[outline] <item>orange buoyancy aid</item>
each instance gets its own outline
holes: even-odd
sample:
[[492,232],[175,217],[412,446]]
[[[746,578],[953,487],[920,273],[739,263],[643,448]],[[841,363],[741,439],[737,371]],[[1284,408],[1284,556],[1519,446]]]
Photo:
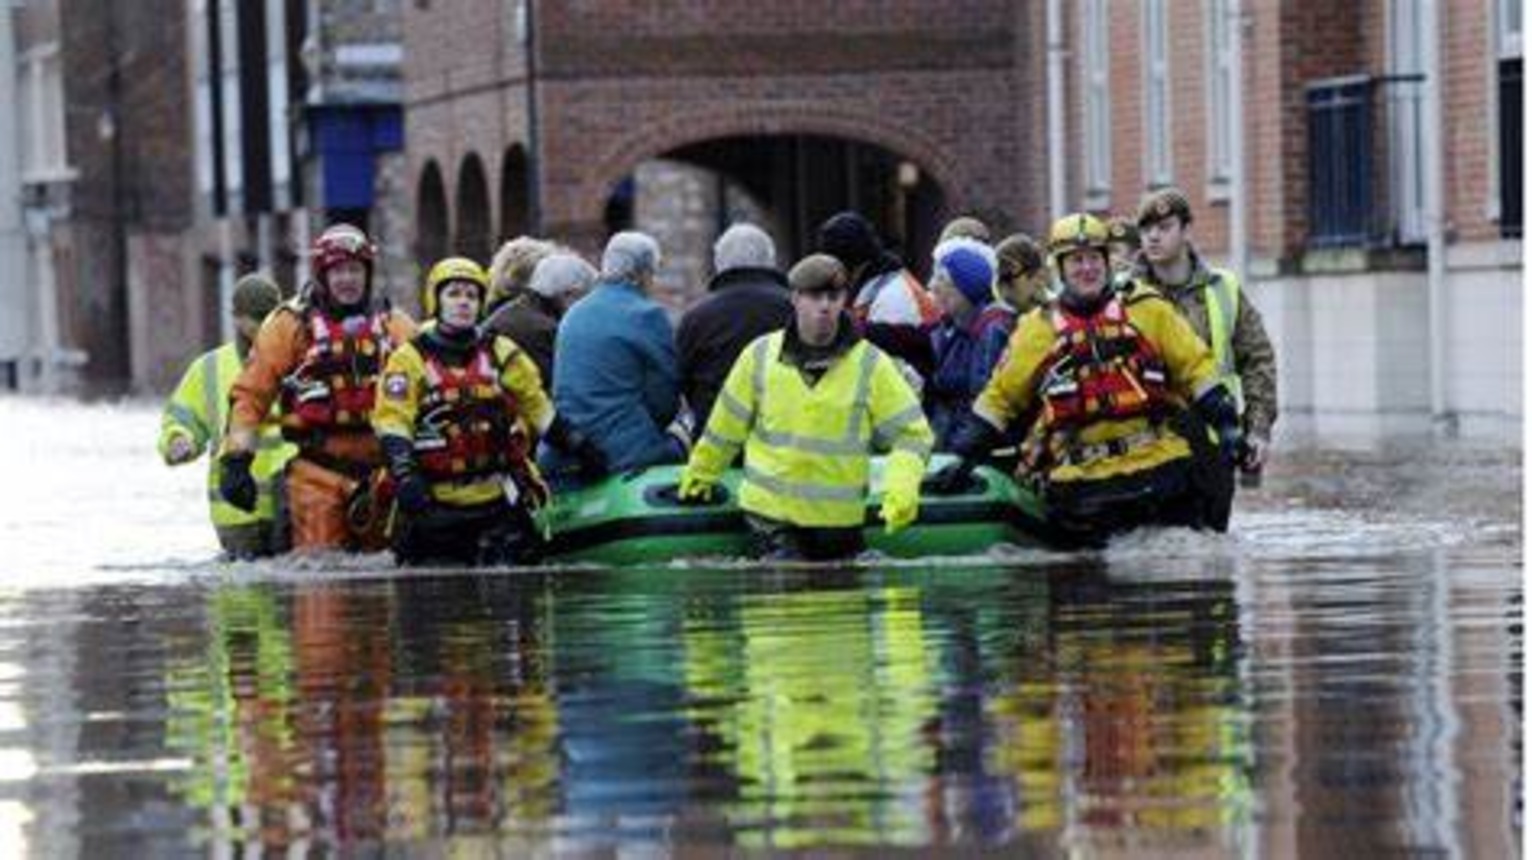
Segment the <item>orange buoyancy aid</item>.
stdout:
[[388,312],[383,311],[364,318],[363,325],[331,318],[313,309],[305,314],[310,342],[301,361],[283,381],[281,397],[283,435],[296,441],[311,439],[314,433],[330,431],[370,431],[370,418],[374,403],[376,379],[393,345],[387,330]]
[[518,419],[519,405],[515,395],[500,382],[500,372],[488,343],[478,345],[461,366],[448,365],[426,348],[421,350],[424,361],[425,386],[419,405],[414,447],[423,476],[431,483],[465,483],[499,475],[510,475],[520,480],[528,467],[531,444]]
[[1130,321],[1121,297],[1113,296],[1095,313],[1084,317],[1070,312],[1060,305],[1051,309],[1050,320],[1056,336],[1052,349],[1042,363],[1039,389],[1040,421],[1046,431],[1074,429],[1101,421],[1117,421],[1143,417],[1154,419],[1169,406],[1166,366],[1157,349]]

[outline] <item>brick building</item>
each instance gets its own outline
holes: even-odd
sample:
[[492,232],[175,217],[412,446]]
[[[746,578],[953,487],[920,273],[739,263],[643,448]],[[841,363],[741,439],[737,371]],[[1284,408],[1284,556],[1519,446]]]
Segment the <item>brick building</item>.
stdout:
[[[1194,235],[1202,251],[1221,263],[1244,263],[1246,281],[1278,345],[1284,407],[1333,419],[1435,411],[1457,419],[1515,427],[1521,417],[1521,7],[1513,0],[1368,0],[1360,3],[1158,0],[1129,4],[1084,0],[1066,15],[1066,185],[1069,202],[1099,211],[1130,212],[1145,189],[1172,183],[1187,189],[1197,215]],[[1440,143],[1445,301],[1432,312],[1428,276],[1428,149]],[[1429,125],[1426,100],[1431,47],[1440,55],[1441,122]],[[1244,162],[1244,227],[1233,224],[1235,156]],[[1439,40],[1428,42],[1427,5],[1437,7]],[[1436,371],[1431,370],[1433,330],[1440,343]]]
[[[647,210],[681,208],[711,228],[698,244],[666,249],[695,258],[735,213],[760,213],[787,254],[802,252],[819,220],[848,205],[866,209],[894,243],[923,254],[948,212],[976,211],[1004,226],[1043,217],[1028,189],[1040,181],[1043,165],[1024,156],[1041,138],[1023,119],[1039,83],[1022,37],[1037,11],[1006,0],[963,0],[939,4],[909,0],[876,3],[744,2],[666,5],[489,2],[416,2],[405,9],[406,120],[410,173],[415,179],[418,257],[424,260],[453,249],[485,258],[494,244],[535,224],[546,234],[594,251],[608,232]],[[653,169],[658,158],[706,169],[716,181],[691,180],[691,204],[657,201],[652,188],[688,186],[687,177]],[[673,285],[679,303],[700,285],[695,275]],[[665,234],[665,225],[642,220],[643,226]]]
[[189,357],[232,334],[226,311],[236,275],[258,268],[268,271],[290,292],[306,279],[304,252],[314,226],[340,219],[362,222],[382,238],[385,254],[408,246],[402,195],[391,188],[403,175],[398,2],[327,0],[319,3],[146,0],[132,7],[107,0],[14,4],[0,13],[0,101],[18,106],[0,122],[0,199],[19,202],[0,216],[0,387],[106,393],[163,390],[173,383]]
[[[806,2],[574,3],[418,0],[405,8],[405,104],[417,260],[456,250],[484,257],[497,242],[530,228],[593,251],[607,232],[634,220],[663,237],[680,267],[666,287],[672,305],[683,306],[704,278],[707,243],[735,216],[753,211],[791,254],[803,251],[816,221],[843,205],[864,208],[918,266],[943,218],[976,213],[1000,228],[1042,233],[1055,210],[1129,211],[1150,187],[1185,186],[1198,213],[1195,236],[1205,256],[1240,268],[1279,345],[1285,407],[1334,416],[1436,413],[1503,424],[1520,419],[1520,9],[1513,0],[1375,0],[1339,6],[1317,0],[982,0],[821,4]],[[1440,9],[1442,247],[1443,275],[1428,279],[1425,10]]]

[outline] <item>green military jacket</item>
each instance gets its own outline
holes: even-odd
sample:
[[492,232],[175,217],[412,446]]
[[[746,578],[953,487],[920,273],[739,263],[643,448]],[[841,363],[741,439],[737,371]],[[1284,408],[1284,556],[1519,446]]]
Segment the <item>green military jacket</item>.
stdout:
[[[1187,283],[1175,286],[1160,283],[1147,263],[1140,268],[1137,279],[1154,287],[1170,298],[1196,331],[1210,346],[1226,383],[1241,404],[1245,434],[1269,440],[1278,414],[1278,395],[1275,353],[1259,311],[1243,292],[1237,275],[1230,271],[1208,267],[1196,253],[1191,251],[1192,273]],[[1233,326],[1227,325],[1226,316],[1234,316]],[[1214,327],[1219,328],[1221,337],[1215,337]]]

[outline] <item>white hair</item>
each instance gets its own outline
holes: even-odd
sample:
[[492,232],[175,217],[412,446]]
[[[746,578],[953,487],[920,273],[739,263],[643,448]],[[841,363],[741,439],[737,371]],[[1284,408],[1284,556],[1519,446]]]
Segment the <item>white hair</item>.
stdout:
[[776,264],[776,250],[772,238],[761,228],[749,223],[739,223],[730,227],[718,238],[713,247],[714,271],[721,273],[732,269],[749,268],[774,268]]
[[552,299],[576,292],[586,292],[593,286],[598,274],[593,266],[577,254],[561,251],[543,258],[534,269],[528,285],[531,291],[546,298]]
[[632,283],[647,275],[651,275],[657,270],[661,256],[660,248],[654,237],[639,231],[622,231],[612,236],[604,249],[601,261],[600,277],[602,281]]

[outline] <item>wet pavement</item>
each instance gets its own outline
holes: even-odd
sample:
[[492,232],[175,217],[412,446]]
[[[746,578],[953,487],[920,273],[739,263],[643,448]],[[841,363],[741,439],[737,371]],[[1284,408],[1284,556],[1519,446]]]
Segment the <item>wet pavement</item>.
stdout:
[[461,855],[847,849],[991,848],[1037,856],[1519,856],[1521,840],[1523,616],[1521,452],[1501,445],[1399,438],[1284,440],[1263,486],[1240,497],[1230,536],[1171,531],[1129,535],[1098,554],[1019,550],[921,563],[867,562],[848,567],[776,569],[735,563],[400,576],[385,557],[216,564],[203,504],[203,464],[170,471],[154,458],[155,408],[0,398],[0,473],[12,478],[0,514],[0,849],[37,856],[242,856],[316,853]]

